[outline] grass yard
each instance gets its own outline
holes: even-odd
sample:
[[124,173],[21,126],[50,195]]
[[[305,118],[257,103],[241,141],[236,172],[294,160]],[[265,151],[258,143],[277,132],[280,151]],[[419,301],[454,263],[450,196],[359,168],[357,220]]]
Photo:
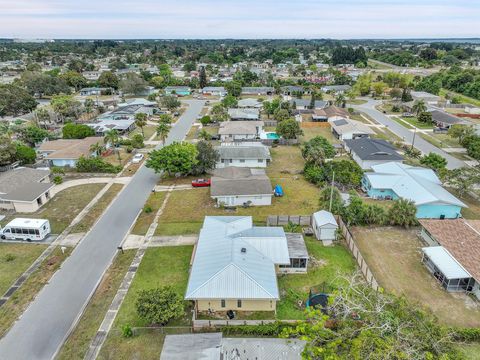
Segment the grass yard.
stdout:
[[84,208],[106,184],[87,184],[85,185],[79,185],[64,190],[55,195],[52,199],[43,206],[35,213],[18,213],[13,216],[7,216],[0,224],[4,225],[10,221],[15,217],[38,218],[44,218],[50,220],[51,229],[53,234],[60,234]]
[[402,126],[408,129],[414,129],[414,128],[410,123],[406,123],[399,118],[400,117],[394,116],[393,117],[389,117],[393,120]]
[[427,270],[421,261],[421,249],[423,245],[417,237],[418,227],[408,230],[392,227],[377,227],[373,228],[355,227],[351,230],[366,261],[380,285],[389,291],[398,295],[404,295],[410,300],[414,301],[432,310],[442,323],[453,326],[470,327],[480,327],[480,306],[471,299],[463,294],[455,294],[447,293]]
[[[147,125],[143,127],[143,129],[144,137],[145,141],[150,139],[150,138],[156,131],[156,126],[152,125]],[[136,134],[142,134],[142,130],[141,129],[137,127],[136,129],[132,131],[129,135],[129,138],[131,138]]]
[[300,137],[301,142],[307,141],[317,136],[322,136],[326,138],[329,142],[333,144],[336,143],[341,143],[341,141],[335,137],[332,133],[331,127],[329,126],[323,127],[319,126],[317,127],[302,127],[302,129],[304,133],[304,135]]
[[[179,246],[173,247],[149,248],[146,252],[141,264],[118,314],[112,329],[99,355],[98,359],[159,359],[164,337],[155,332],[142,333],[129,339],[122,338],[120,330],[122,325],[128,324],[134,327],[143,327],[148,325],[137,316],[135,308],[136,295],[139,290],[149,289],[166,285],[172,285],[180,294],[184,295],[187,284],[189,267],[193,246]],[[189,326],[191,322],[190,308],[186,306],[185,317],[171,321],[167,326]]]
[[118,254],[114,260],[113,263],[106,273],[86,308],[76,327],[62,347],[56,360],[68,360],[78,358],[83,358],[88,349],[91,340],[95,335],[117,291],[127,271],[137,250],[127,250],[122,254]]
[[469,97],[446,89],[441,88],[439,95],[442,96],[444,96],[449,93],[455,96],[458,96],[461,102],[471,104],[475,106],[480,107],[480,100]]
[[307,182],[299,172],[303,169],[304,161],[301,156],[299,147],[291,146],[280,146],[271,149],[272,162],[267,169],[267,173],[273,185],[279,184],[283,187],[285,195],[280,198],[272,198],[272,206],[255,206],[248,208],[237,207],[236,211],[229,211],[214,207],[215,203],[210,197],[210,190],[206,188],[176,191],[172,192],[155,233],[157,235],[180,235],[198,233],[206,215],[251,215],[256,224],[264,224],[268,215],[296,214],[303,215],[310,214],[318,210],[319,188]]
[[391,142],[403,141],[403,139],[402,139],[395,134],[393,132],[386,128],[380,128],[382,129],[377,128],[373,128],[374,132],[375,130],[376,135],[372,136],[375,138],[382,139],[386,141],[393,141]]
[[[156,214],[158,210],[161,206],[166,196],[166,192],[155,192],[150,195],[146,202],[142,211],[137,219],[136,223],[132,229],[131,233],[137,235],[146,235],[148,229],[153,221]],[[152,211],[148,213],[143,209],[150,207]]]
[[460,350],[467,360],[479,360],[480,358],[480,343],[472,343],[470,344],[462,344],[457,346],[457,349]]
[[0,298],[14,282],[38,257],[47,247],[46,245],[36,244],[30,244],[0,243]]
[[480,201],[477,200],[468,194],[461,196],[454,189],[448,188],[447,190],[457,197],[469,207],[467,208],[462,208],[461,212],[463,217],[466,219],[475,220],[480,220]]
[[423,139],[440,148],[451,147],[457,148],[461,148],[463,147],[459,144],[458,140],[453,138],[447,134],[442,134],[430,133],[428,134],[419,134]]
[[90,210],[81,221],[72,228],[71,233],[76,233],[85,232],[89,230],[100,217],[115,197],[121,190],[124,186],[121,184],[113,184],[104,194]]
[[186,136],[185,140],[188,141],[189,141],[193,140],[197,138],[197,135],[199,131],[199,125],[192,125],[190,129]]
[[347,102],[347,106],[350,105],[361,105],[367,103],[367,100],[357,99],[348,99]]
[[131,153],[127,153],[125,147],[120,147],[118,151],[119,151],[120,155],[120,160],[119,162],[117,151],[113,152],[113,150],[108,156],[102,157],[105,161],[110,163],[114,165],[119,165],[123,166],[132,158],[133,154]]
[[334,286],[336,281],[341,280],[336,278],[340,275],[346,275],[355,271],[356,266],[353,258],[346,247],[341,244],[326,247],[313,237],[304,237],[310,258],[311,257],[307,274],[297,274],[279,275],[278,283],[281,296],[281,300],[277,305],[277,318],[282,319],[304,319],[304,312],[303,307],[297,306],[299,300],[304,304],[308,297],[310,288],[318,286],[323,283],[327,283]]
[[69,256],[71,249],[67,249],[63,255],[59,246],[54,251],[41,265],[12,296],[0,309],[0,338],[7,332],[17,318],[21,315],[45,284],[47,284],[51,277],[58,269],[64,260]]

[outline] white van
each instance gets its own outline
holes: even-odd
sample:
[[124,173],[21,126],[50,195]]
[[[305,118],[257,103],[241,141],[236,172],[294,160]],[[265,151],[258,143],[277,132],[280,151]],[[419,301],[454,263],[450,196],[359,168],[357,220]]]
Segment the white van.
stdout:
[[48,220],[42,219],[16,218],[7,224],[4,228],[0,230],[0,237],[3,239],[17,240],[36,241],[40,241],[45,239],[51,232],[50,224]]

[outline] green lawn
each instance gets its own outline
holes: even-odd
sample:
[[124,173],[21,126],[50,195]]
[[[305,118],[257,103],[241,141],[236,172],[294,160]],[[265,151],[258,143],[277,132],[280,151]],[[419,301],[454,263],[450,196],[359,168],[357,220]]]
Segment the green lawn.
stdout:
[[374,128],[374,130],[376,134],[372,136],[375,138],[382,139],[388,141],[392,141],[394,142],[400,141],[404,140],[400,138],[395,134],[391,131],[389,129],[385,128],[377,129],[379,128]]
[[317,136],[322,136],[326,138],[331,143],[340,143],[341,141],[335,137],[332,133],[331,127],[329,126],[323,127],[317,126],[319,127],[302,127],[304,134],[300,139],[302,142],[307,141]]
[[89,211],[82,220],[78,223],[72,228],[71,233],[85,232],[89,230],[99,218],[118,193],[119,193],[124,186],[121,184],[113,184],[103,195],[97,202]]
[[406,123],[399,118],[395,116],[396,117],[391,117],[391,119],[398,123],[402,126],[407,128],[408,129],[414,129],[414,127],[408,123]]
[[[145,141],[150,139],[149,138],[156,132],[156,126],[152,125],[146,125],[148,126],[144,126],[143,129],[144,137]],[[129,134],[129,138],[131,138],[136,134],[142,134],[142,130],[141,129],[137,127],[136,129]]]
[[0,309],[0,338],[4,335],[13,324],[16,319],[21,315],[45,284],[47,284],[51,277],[58,269],[71,252],[70,248],[63,254],[59,246],[57,247],[51,255],[45,259],[40,266],[11,297]]
[[[139,235],[146,235],[148,229],[153,221],[156,214],[158,210],[161,206],[166,196],[166,192],[156,192],[151,194],[144,206],[131,232],[132,234]],[[143,210],[147,207],[151,207],[152,211],[148,213]]]
[[480,107],[480,100],[469,97],[446,89],[441,89],[439,94],[440,96],[444,96],[448,93],[452,94],[459,97],[461,102],[471,104],[475,106]]
[[277,306],[277,318],[282,319],[304,319],[304,308],[298,306],[298,301],[302,301],[303,305],[308,297],[310,288],[318,286],[324,283],[334,286],[338,276],[352,273],[356,267],[354,260],[347,248],[341,244],[327,247],[313,237],[304,237],[310,258],[311,257],[307,274],[296,274],[280,275],[278,280],[281,299]]
[[480,360],[480,343],[474,343],[468,344],[462,344],[457,346],[457,349],[464,355],[467,360]]
[[0,296],[2,296],[19,276],[35,261],[42,252],[46,249],[47,245],[35,244],[30,244],[0,243]]
[[125,274],[128,269],[137,250],[127,250],[122,254],[118,254],[109,268],[95,292],[73,332],[70,335],[62,347],[59,354],[56,359],[61,360],[67,360],[79,358],[83,358],[88,349],[91,340],[95,335],[123,279]]
[[237,207],[236,211],[229,211],[214,207],[215,203],[210,197],[210,189],[206,188],[172,192],[162,215],[155,233],[157,235],[178,235],[198,233],[206,215],[251,215],[256,224],[264,224],[268,215],[274,214],[309,215],[318,209],[319,189],[306,181],[300,173],[302,171],[304,162],[301,156],[299,147],[291,146],[280,146],[271,149],[272,162],[267,169],[267,173],[273,185],[279,184],[283,187],[285,195],[280,198],[272,198],[272,206],[255,206],[248,208]]
[[51,229],[53,234],[60,234],[84,208],[98,193],[106,184],[88,184],[86,185],[81,185],[69,188],[62,191],[57,194],[48,202],[35,213],[18,213],[13,216],[9,216],[2,221],[2,225],[3,225],[15,217],[40,218],[47,219],[50,221]]
[[[114,327],[118,328],[125,324],[129,324],[133,327],[142,327],[150,325],[138,317],[135,308],[135,303],[138,291],[168,285],[173,286],[178,293],[184,296],[186,290],[188,278],[190,260],[193,249],[193,246],[177,246],[173,247],[165,247],[149,248],[146,252],[135,277],[127,294],[115,321]],[[191,314],[187,310],[184,318],[173,320],[168,325],[175,326],[189,325],[191,322]]]
[[[433,124],[425,123],[418,121],[419,120],[415,117],[401,117],[401,119],[407,122],[411,125],[420,129],[433,129]],[[397,122],[401,123],[400,121]]]

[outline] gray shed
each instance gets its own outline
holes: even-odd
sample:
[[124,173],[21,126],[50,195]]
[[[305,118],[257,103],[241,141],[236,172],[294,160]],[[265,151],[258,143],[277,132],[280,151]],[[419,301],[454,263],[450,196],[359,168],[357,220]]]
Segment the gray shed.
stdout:
[[331,245],[336,238],[336,230],[338,229],[338,225],[335,218],[332,213],[322,210],[313,214],[312,225],[314,231],[318,240],[321,240],[324,245]]

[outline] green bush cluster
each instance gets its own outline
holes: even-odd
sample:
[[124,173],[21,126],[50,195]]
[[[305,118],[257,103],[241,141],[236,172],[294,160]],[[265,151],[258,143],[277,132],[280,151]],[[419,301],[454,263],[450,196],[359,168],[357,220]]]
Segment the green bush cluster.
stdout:
[[231,335],[237,335],[260,336],[269,336],[278,337],[282,333],[284,329],[289,328],[293,328],[297,325],[294,324],[284,323],[277,321],[277,322],[267,324],[257,325],[225,326],[221,328],[222,333],[226,336]]
[[78,160],[76,164],[76,168],[78,172],[86,172],[109,173],[117,173],[121,171],[122,167],[117,165],[113,165],[107,162],[100,157],[96,157],[86,158],[82,156]]

